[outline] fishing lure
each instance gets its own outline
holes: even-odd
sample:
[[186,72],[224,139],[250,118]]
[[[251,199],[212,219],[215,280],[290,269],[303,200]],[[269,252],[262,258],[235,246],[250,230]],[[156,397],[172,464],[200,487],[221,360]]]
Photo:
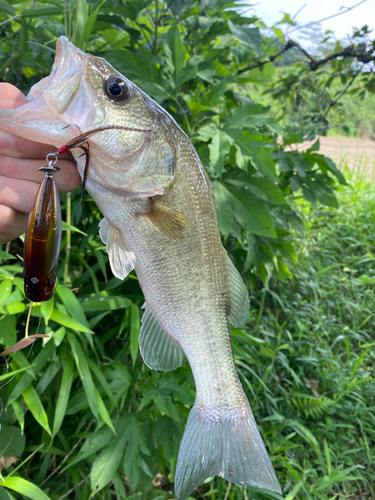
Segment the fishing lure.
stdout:
[[61,169],[55,166],[57,159],[57,153],[53,153],[46,156],[48,166],[38,169],[46,173],[38,191],[33,208],[29,216],[24,245],[24,288],[26,296],[33,302],[43,302],[52,298],[56,285],[57,264],[61,241],[62,222],[59,195],[54,178],[54,174]]

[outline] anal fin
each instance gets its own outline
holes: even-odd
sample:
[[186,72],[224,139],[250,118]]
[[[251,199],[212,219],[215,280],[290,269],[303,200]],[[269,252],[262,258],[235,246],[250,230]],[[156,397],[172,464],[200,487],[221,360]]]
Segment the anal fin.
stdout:
[[99,234],[102,241],[106,246],[106,248],[109,258],[111,269],[115,277],[122,280],[134,269],[135,260],[135,256],[133,252],[129,251],[119,230],[111,225],[104,217],[99,224]]
[[158,371],[170,371],[179,367],[183,360],[183,351],[180,346],[163,327],[150,308],[144,303],[145,312],[142,317],[142,322],[139,337],[139,346],[142,357],[146,365],[151,368]]
[[246,320],[249,312],[250,302],[248,291],[241,276],[228,255],[227,256],[227,265],[229,285],[230,304],[229,319],[233,326],[238,327],[242,325]]

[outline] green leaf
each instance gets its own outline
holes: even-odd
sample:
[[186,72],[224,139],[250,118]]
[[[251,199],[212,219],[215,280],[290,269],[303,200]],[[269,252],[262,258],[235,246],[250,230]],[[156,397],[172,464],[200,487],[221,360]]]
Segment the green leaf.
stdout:
[[54,307],[54,297],[52,296],[50,300],[42,302],[40,306],[40,310],[45,322],[46,327],[48,324],[48,322],[52,314]]
[[241,169],[236,168],[231,172],[223,176],[223,180],[228,184],[235,186],[241,189],[246,186],[253,194],[267,202],[276,205],[288,205],[281,190],[276,182],[264,177],[258,177],[250,176],[248,173]]
[[330,475],[332,471],[331,462],[330,452],[326,439],[324,441],[324,447],[326,459],[327,465],[327,469],[328,475]]
[[89,358],[88,357],[88,362],[90,369],[100,383],[104,390],[106,394],[114,406],[117,404],[113,394],[105,376],[104,375],[101,370],[94,361]]
[[57,285],[56,291],[58,295],[72,317],[77,321],[89,329],[89,325],[81,304],[78,300],[76,296],[71,290],[68,286]]
[[[0,260],[14,260],[18,258],[9,253],[5,251],[0,249]],[[4,0],[0,0],[0,10],[1,10],[2,6],[1,8],[2,3],[1,2]],[[6,3],[5,1],[4,3]]]
[[255,123],[261,119],[263,120],[268,117],[269,108],[264,107],[260,104],[244,104],[246,105],[238,106],[234,107],[231,112],[226,118],[225,125],[231,127],[245,126],[249,122],[251,127]]
[[4,314],[11,315],[15,315],[24,312],[26,308],[25,304],[21,302],[11,302],[13,303],[9,303],[6,305],[1,309],[3,315]]
[[225,133],[221,130],[217,130],[216,134],[213,137],[211,142],[209,146],[209,154],[211,167],[216,174],[220,176],[223,169],[225,156],[229,153],[229,148],[228,139]]
[[52,436],[55,436],[59,431],[61,427],[66,411],[69,399],[71,388],[73,382],[74,376],[74,364],[73,359],[69,353],[67,348],[64,348],[61,354],[61,359],[63,367],[63,371],[58,398],[56,404],[54,420],[53,427]]
[[228,24],[231,33],[241,41],[251,47],[257,55],[261,56],[261,35],[258,27],[253,28],[241,26],[237,26],[233,24],[229,19]]
[[65,231],[69,230],[73,232],[77,232],[85,236],[89,236],[88,235],[76,227],[66,223],[65,221],[62,221],[62,231]]
[[50,500],[50,498],[39,488],[30,482],[20,477],[3,477],[3,486],[13,490],[33,500]]
[[116,310],[126,308],[131,306],[132,304],[131,300],[125,297],[113,296],[103,296],[98,299],[90,299],[85,301],[81,303],[82,310],[86,312],[96,311],[95,312],[101,311],[105,311]]
[[88,18],[85,24],[85,26],[81,36],[83,42],[88,42],[89,40],[95,24],[100,7],[104,4],[106,0],[103,0],[101,3]]
[[228,199],[233,209],[233,214],[237,221],[250,232],[250,233],[273,238],[277,238],[277,236],[270,211],[266,204],[261,200],[253,195],[249,189],[244,189],[247,186],[233,185],[226,182],[222,182],[223,187],[228,191]]
[[[14,16],[16,13],[16,11],[14,7],[10,4],[4,0],[0,0],[0,12],[2,12],[11,16]],[[13,257],[5,257],[0,254],[0,259],[9,258],[15,258]],[[4,254],[6,253],[5,251]]]
[[10,296],[12,291],[13,281],[10,279],[4,279],[0,284],[0,307],[7,302],[8,297]]
[[354,465],[343,470],[343,471],[339,472],[339,468],[336,468],[329,476],[325,476],[321,478],[316,481],[313,487],[313,491],[319,491],[327,488],[336,483],[347,481],[354,481],[360,479],[362,479],[361,476],[356,476],[358,477],[348,475],[353,471],[358,468],[364,468],[360,465]]
[[76,17],[77,31],[81,40],[83,39],[83,33],[89,16],[88,15],[88,5],[86,0],[77,0],[76,5]]
[[44,16],[49,16],[61,14],[63,11],[63,6],[55,5],[40,5],[23,10],[20,15],[23,17],[28,17],[32,18]]
[[97,389],[95,387],[95,392],[99,414],[103,420],[112,430],[115,435],[117,433],[116,432],[114,427],[112,421],[101,396]]
[[25,418],[24,414],[25,414],[24,406],[22,397],[12,403],[12,407],[13,409],[20,426],[22,433],[24,432]]
[[31,368],[28,372],[24,374],[18,382],[9,396],[8,401],[8,405],[14,401],[20,397],[23,393],[30,385],[35,377],[45,365],[51,357],[56,348],[56,347],[52,341],[49,341],[41,350],[35,359]]
[[290,419],[289,424],[297,433],[311,444],[315,452],[318,459],[320,455],[318,442],[317,441],[315,437],[310,430],[305,427],[304,425],[299,422],[295,420],[291,420]]
[[10,378],[11,378],[20,373],[24,371],[29,369],[29,367],[24,367],[7,373],[0,376],[0,381]]
[[92,331],[81,323],[65,315],[59,311],[55,310],[54,310],[51,315],[50,319],[61,325],[71,329],[83,332],[93,333]]
[[89,17],[86,22],[82,35],[82,38],[83,42],[88,42],[90,38],[93,29],[96,21],[99,9],[97,8]]
[[[150,83],[154,83],[158,79],[159,73],[154,56],[151,52],[142,52],[143,59],[127,49],[119,51],[111,51],[107,56],[108,61],[112,64],[116,66],[116,68],[125,73],[131,78],[139,82],[143,82],[146,81]],[[160,87],[160,91],[166,99],[169,95],[168,93],[164,88]],[[143,89],[142,84],[141,87]]]
[[370,348],[362,352],[362,353],[358,358],[354,366],[352,372],[351,377],[352,379],[355,375],[362,362],[363,358],[372,350]]
[[68,338],[73,354],[75,361],[83,386],[90,407],[95,417],[99,416],[98,415],[98,405],[95,386],[89,368],[87,359],[85,354],[80,344],[74,334],[68,333]]
[[[3,488],[4,487],[0,485],[0,500],[16,500],[12,494],[11,496],[11,493]],[[1,473],[0,474],[0,481],[2,480]]]
[[0,442],[0,450],[4,458],[11,457],[21,457],[24,450],[25,444],[25,436],[21,432],[21,428],[1,423]]
[[9,347],[17,342],[16,324],[16,320],[15,316],[4,316],[0,321],[0,344],[2,344],[6,347]]
[[51,436],[51,431],[49,426],[47,414],[46,413],[39,397],[33,385],[30,385],[23,393],[24,399],[27,405],[35,419],[46,431]]
[[62,471],[62,472],[77,463],[95,454],[99,451],[103,449],[110,441],[113,437],[113,432],[106,427],[102,427],[95,432],[86,439],[81,449],[77,455],[73,458],[69,460],[68,464]]
[[344,175],[338,170],[335,164],[331,159],[326,156],[320,155],[314,155],[316,156],[316,160],[319,166],[322,168],[326,167],[330,172],[334,174],[342,185],[347,185]]
[[293,500],[296,496],[302,487],[303,486],[303,482],[298,482],[292,489],[285,498],[285,500]]
[[133,362],[133,368],[137,359],[138,351],[138,343],[140,327],[140,314],[138,306],[132,303],[131,310],[131,319],[130,338],[130,342],[131,354]]
[[139,465],[140,451],[147,455],[151,455],[145,443],[145,437],[139,422],[134,415],[130,420],[130,421],[126,431],[128,438],[128,444],[125,452],[123,465],[125,474],[128,479],[132,489],[136,488],[139,480]]
[[121,436],[113,438],[111,442],[100,454],[94,461],[91,471],[91,487],[94,494],[96,493],[106,486],[115,476],[123,455],[125,445],[128,439],[128,435],[125,428]]
[[233,210],[231,204],[231,196],[227,189],[218,181],[214,181],[213,186],[214,193],[215,199],[215,204],[220,232],[222,233],[224,237],[227,237],[229,234],[233,224],[234,218]]
[[182,82],[182,79],[180,74],[184,66],[185,60],[187,53],[184,45],[181,41],[180,34],[177,24],[173,23],[167,34],[165,38],[165,46],[166,62],[167,66],[174,77],[175,87],[177,90]]

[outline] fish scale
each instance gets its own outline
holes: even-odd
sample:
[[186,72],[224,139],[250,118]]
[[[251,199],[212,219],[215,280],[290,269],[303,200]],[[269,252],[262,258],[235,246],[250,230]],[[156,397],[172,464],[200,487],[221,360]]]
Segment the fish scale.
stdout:
[[[281,493],[281,489],[259,432],[235,367],[228,328],[228,317],[236,328],[245,322],[249,308],[248,293],[241,277],[223,248],[218,228],[211,185],[197,154],[189,139],[167,112],[103,59],[83,53],[62,36],[57,43],[57,55],[51,75],[33,87],[30,94],[34,101],[16,110],[0,112],[0,128],[32,140],[36,139],[63,149],[78,131],[65,125],[79,124],[80,133],[89,133],[90,155],[86,187],[104,216],[100,224],[100,236],[105,244],[113,274],[121,280],[134,268],[145,296],[145,307],[139,339],[141,353],[146,364],[156,370],[171,370],[180,366],[185,352],[193,373],[196,386],[196,401],[190,412],[180,447],[175,476],[175,500],[185,500],[193,490],[209,477],[217,475],[235,483],[268,489]],[[109,83],[115,79],[121,83],[124,94],[110,95]],[[81,177],[85,170],[85,160],[73,149]]]

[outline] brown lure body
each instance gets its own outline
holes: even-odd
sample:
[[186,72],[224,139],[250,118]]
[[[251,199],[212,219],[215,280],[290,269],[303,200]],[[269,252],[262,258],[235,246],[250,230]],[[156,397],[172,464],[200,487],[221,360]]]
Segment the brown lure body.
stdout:
[[56,286],[56,281],[57,265],[61,241],[61,234],[62,228],[59,195],[54,178],[54,173],[59,169],[52,166],[39,169],[46,172],[45,177],[40,187],[32,210],[29,217],[24,244],[24,289],[27,298],[34,302],[41,302],[51,299]]

